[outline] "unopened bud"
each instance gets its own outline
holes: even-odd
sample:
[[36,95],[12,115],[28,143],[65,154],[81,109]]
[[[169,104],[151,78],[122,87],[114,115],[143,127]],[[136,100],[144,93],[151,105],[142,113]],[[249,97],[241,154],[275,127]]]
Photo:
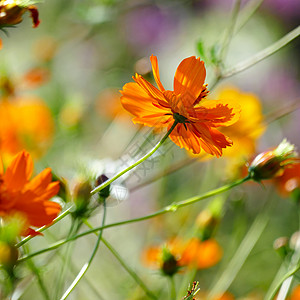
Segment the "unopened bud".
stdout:
[[260,181],[264,179],[269,179],[275,176],[288,165],[296,162],[297,160],[296,158],[297,154],[295,150],[295,146],[291,144],[285,140],[283,140],[276,149],[269,151],[264,152],[258,155],[252,162],[248,170],[249,174],[252,179],[256,181]]
[[[102,199],[107,199],[105,198],[109,197],[110,193],[110,185],[109,185],[103,189],[98,193],[100,197],[100,201]],[[106,175],[102,174],[103,175],[98,176],[96,180],[96,186],[98,186],[102,184],[108,180],[109,179]]]
[[87,215],[89,210],[89,205],[91,196],[90,193],[92,189],[91,184],[87,181],[83,181],[77,183],[74,189],[73,196],[74,202],[76,206],[75,210],[73,214],[74,217],[82,217]]
[[16,247],[7,243],[0,241],[0,264],[4,266],[5,268],[9,268],[13,267],[16,263],[18,258],[18,251]]
[[208,209],[201,211],[196,220],[196,224],[200,233],[201,237],[201,240],[206,240],[212,237],[213,234],[220,221],[218,217],[213,215],[213,213],[209,210]]
[[178,272],[179,268],[178,261],[174,255],[166,248],[163,248],[162,253],[162,262],[161,271],[162,271],[164,275],[171,276],[172,276]]
[[293,234],[290,239],[290,248],[294,250],[300,249],[300,231],[298,231],[294,233]]
[[283,258],[290,252],[289,243],[289,239],[286,237],[282,237],[278,238],[274,241],[273,246],[274,250]]

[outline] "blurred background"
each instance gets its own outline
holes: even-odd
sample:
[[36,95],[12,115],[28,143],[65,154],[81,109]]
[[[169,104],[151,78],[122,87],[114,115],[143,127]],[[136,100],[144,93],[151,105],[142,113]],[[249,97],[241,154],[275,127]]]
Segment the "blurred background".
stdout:
[[[228,134],[239,146],[234,153],[225,152],[223,157],[192,156],[169,141],[154,157],[118,181],[109,203],[107,223],[143,216],[173,202],[185,199],[219,186],[242,175],[241,167],[256,154],[276,146],[285,138],[300,148],[299,124],[300,114],[299,56],[300,40],[297,39],[264,61],[234,76],[220,81],[210,90],[216,78],[216,62],[232,13],[234,0],[181,1],[177,0],[144,1],[98,0],[75,1],[46,0],[37,4],[41,22],[34,30],[28,13],[23,16],[23,22],[1,34],[3,45],[0,55],[1,87],[0,133],[4,135],[16,129],[18,137],[10,138],[14,141],[0,146],[6,161],[24,147],[34,156],[37,173],[49,165],[59,179],[66,182],[72,196],[78,182],[104,174],[109,177],[130,164],[135,158],[149,151],[160,137],[160,133],[152,133],[151,129],[132,124],[132,116],[121,107],[119,90],[137,73],[154,83],[149,58],[152,53],[158,57],[161,80],[166,89],[172,89],[174,75],[179,62],[190,55],[200,56],[205,61],[210,99],[232,99],[245,104],[245,114],[239,128],[228,128]],[[254,220],[266,202],[273,202],[267,214],[269,222],[240,272],[228,290],[237,299],[260,299],[266,293],[282,262],[281,258],[273,249],[273,241],[280,236],[290,237],[299,227],[299,218],[294,203],[277,191],[274,183],[267,182],[263,185],[247,184],[222,195],[152,220],[105,230],[104,235],[124,259],[139,275],[151,289],[164,296],[169,294],[167,282],[158,271],[147,267],[141,259],[143,252],[149,246],[162,244],[174,237],[186,239],[194,235],[199,213],[212,207],[218,212],[218,226],[213,235],[223,250],[223,256],[220,262],[211,268],[198,270],[195,277],[200,283],[201,292],[211,290],[218,279]],[[263,1],[241,1],[241,7],[232,39],[221,63],[225,69],[230,69],[271,44],[300,24],[300,2],[296,0],[265,0],[247,22],[243,22],[243,15],[249,4]],[[102,244],[95,260],[85,279],[71,295],[69,299],[147,299],[143,292]],[[66,288],[89,257],[95,242],[95,237],[90,235],[73,242],[72,269],[66,276]],[[61,263],[60,256],[53,253],[36,258],[50,291],[55,288],[56,269]],[[31,249],[37,249],[67,235],[69,220],[64,220],[45,233],[45,238],[37,237],[30,244]],[[23,270],[25,279],[20,284],[21,299],[31,299],[40,292],[36,283]],[[187,288],[189,281],[184,271],[174,277],[177,284]],[[100,227],[102,207],[98,207],[92,214],[91,223]],[[4,108],[4,99],[9,99],[10,108]]]

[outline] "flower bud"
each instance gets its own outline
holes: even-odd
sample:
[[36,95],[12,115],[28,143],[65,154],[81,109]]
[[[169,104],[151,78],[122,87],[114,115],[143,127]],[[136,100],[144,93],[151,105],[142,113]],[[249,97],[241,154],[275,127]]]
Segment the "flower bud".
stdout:
[[16,264],[18,257],[18,249],[13,245],[11,245],[3,241],[0,241],[0,264],[4,266],[4,268],[11,268]]
[[284,139],[278,146],[276,149],[269,151],[264,152],[255,157],[248,169],[248,172],[251,178],[255,181],[260,181],[264,179],[269,179],[279,174],[279,172],[284,170],[287,165],[297,162],[297,157],[296,159],[297,154],[295,150],[295,146],[291,144]]
[[162,253],[162,262],[161,271],[162,271],[164,275],[171,276],[172,276],[178,272],[179,268],[178,261],[174,255],[166,248],[163,248]]
[[290,252],[289,243],[289,239],[286,237],[282,237],[278,238],[274,241],[273,246],[274,250],[283,258]]
[[[110,193],[110,185],[109,185],[103,189],[98,193],[100,197],[100,201],[104,201],[102,200],[105,199],[109,197]],[[96,186],[98,186],[102,184],[108,180],[109,179],[106,175],[102,174],[103,175],[98,176],[96,180]]]
[[215,231],[215,230],[219,223],[220,219],[212,213],[209,209],[204,209],[206,210],[201,211],[198,216],[196,220],[196,224],[198,228],[200,235],[200,239],[202,240],[206,240],[212,237]]
[[300,231],[298,231],[294,233],[293,234],[290,239],[290,248],[294,250],[296,250],[300,248]]
[[73,192],[73,196],[74,202],[76,206],[74,213],[73,211],[73,215],[76,219],[76,217],[83,217],[89,214],[89,205],[91,196],[90,193],[92,189],[91,184],[87,181],[81,181],[83,182],[78,182],[75,187]]

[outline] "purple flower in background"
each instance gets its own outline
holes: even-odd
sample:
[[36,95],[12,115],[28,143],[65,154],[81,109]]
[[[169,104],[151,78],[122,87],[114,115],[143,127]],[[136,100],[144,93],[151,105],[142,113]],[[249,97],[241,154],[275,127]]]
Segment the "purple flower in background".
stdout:
[[171,16],[171,12],[167,10],[164,10],[156,6],[148,5],[144,5],[142,6],[138,6],[132,9],[128,10],[127,14],[125,14],[122,20],[121,29],[125,37],[132,46],[145,48],[154,44],[158,44],[164,40],[169,36],[176,26],[176,20],[174,20],[174,16]]
[[284,18],[288,18],[299,19],[300,17],[300,1],[298,0],[265,0],[263,3],[264,7],[268,7],[270,10]]

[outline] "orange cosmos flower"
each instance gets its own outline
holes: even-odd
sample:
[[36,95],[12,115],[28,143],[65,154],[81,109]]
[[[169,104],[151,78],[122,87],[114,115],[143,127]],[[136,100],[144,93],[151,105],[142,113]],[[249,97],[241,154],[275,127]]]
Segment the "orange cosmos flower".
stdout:
[[221,259],[223,252],[217,241],[213,239],[209,239],[205,241],[201,241],[195,237],[185,242],[179,239],[172,239],[162,246],[153,246],[146,249],[143,253],[142,259],[146,266],[159,269],[166,275],[173,275],[179,271],[184,266],[194,267],[198,269],[204,269],[209,268],[217,264]]
[[222,126],[228,126],[236,122],[239,118],[240,107],[232,101],[218,101],[214,100],[206,101],[205,98],[208,93],[207,87],[204,83],[206,75],[206,71],[204,66],[204,62],[194,56],[184,59],[179,65],[175,74],[174,81],[174,91],[165,90],[160,80],[157,58],[153,54],[150,58],[154,77],[158,87],[158,89],[141,76],[137,74],[133,78],[135,82],[125,84],[121,93],[122,95],[121,100],[123,107],[135,116],[133,122],[156,128],[166,127],[169,131],[175,121],[178,123],[172,132],[169,136],[172,141],[181,148],[184,148],[196,154],[200,153],[201,149],[210,154],[218,157],[222,155],[222,149],[232,145],[232,141],[222,133],[215,128]]
[[39,234],[29,227],[39,227],[50,224],[57,216],[61,209],[59,204],[48,200],[59,192],[59,181],[52,182],[51,168],[47,168],[31,180],[30,180],[33,170],[33,162],[30,155],[25,151],[18,153],[7,168],[5,172],[1,161],[0,159],[0,216],[4,219],[13,215],[21,215],[25,222],[22,235],[34,235]]

